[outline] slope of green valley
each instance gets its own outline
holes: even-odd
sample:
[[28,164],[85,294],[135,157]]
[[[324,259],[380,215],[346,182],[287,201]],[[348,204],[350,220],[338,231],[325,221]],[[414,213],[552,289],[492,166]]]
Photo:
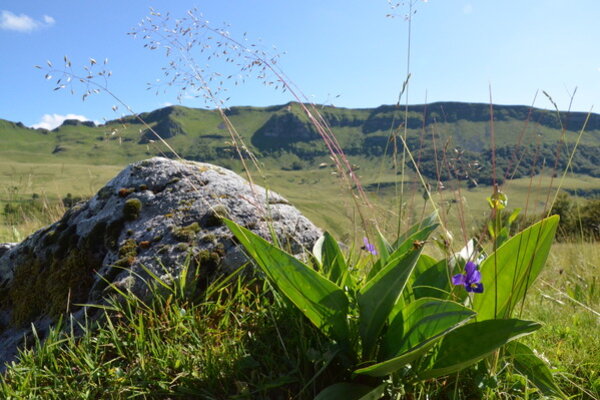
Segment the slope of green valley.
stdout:
[[[410,106],[406,115],[403,107],[383,106],[371,109],[351,109],[322,106],[317,107],[349,158],[367,191],[376,192],[375,202],[385,204],[397,203],[401,167],[392,161],[394,151],[401,160],[402,146],[398,136],[407,133],[407,143],[424,177],[432,187],[465,188],[459,195],[473,208],[464,212],[475,220],[486,212],[485,198],[491,191],[493,169],[492,160],[495,155],[497,181],[502,183],[505,177],[514,179],[507,186],[512,187],[512,205],[521,207],[529,197],[530,176],[540,174],[547,177],[543,187],[547,189],[552,175],[559,176],[565,169],[581,130],[585,127],[563,188],[580,195],[594,195],[600,192],[600,115],[595,114],[588,116],[584,113],[560,113],[521,106],[493,106],[493,125],[488,104],[445,102]],[[52,131],[28,128],[19,123],[0,120],[0,204],[42,194],[52,199],[59,199],[70,193],[76,196],[89,196],[129,162],[158,155],[210,162],[241,171],[241,164],[227,127],[217,111],[172,106],[139,115],[159,135],[160,139],[135,117],[129,116],[96,127],[93,123],[68,120]],[[341,231],[353,217],[340,210],[339,199],[346,197],[332,166],[326,146],[297,102],[272,107],[231,107],[226,114],[245,144],[259,158],[264,176],[256,180],[287,196],[310,217],[334,230]],[[412,163],[408,163],[404,179],[408,183],[403,202],[422,207],[423,201]],[[546,191],[530,207],[543,208]],[[451,195],[439,192],[440,201],[450,202]],[[169,144],[170,150],[159,139]]]

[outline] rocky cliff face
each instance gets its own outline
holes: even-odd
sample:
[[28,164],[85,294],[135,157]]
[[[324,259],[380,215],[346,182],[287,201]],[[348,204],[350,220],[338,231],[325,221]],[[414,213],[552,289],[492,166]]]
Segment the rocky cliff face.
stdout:
[[320,139],[319,135],[312,125],[303,115],[298,112],[283,110],[272,115],[262,127],[256,131],[252,137],[252,144],[262,150],[272,150],[284,147],[290,143],[303,142]]
[[197,279],[193,282],[201,287],[217,275],[230,273],[248,261],[222,222],[223,217],[229,218],[268,239],[275,233],[283,245],[296,254],[312,246],[320,234],[319,230],[281,196],[249,183],[231,171],[206,163],[182,162],[161,158],[152,158],[127,167],[87,202],[78,204],[68,211],[61,220],[35,233],[19,244],[0,245],[0,363],[11,359],[33,323],[41,336],[66,311],[76,319],[82,318],[84,310],[75,304],[98,304],[111,289],[107,282],[143,297],[149,295],[148,287],[139,276],[148,277],[145,268],[167,281],[178,277],[187,259]]

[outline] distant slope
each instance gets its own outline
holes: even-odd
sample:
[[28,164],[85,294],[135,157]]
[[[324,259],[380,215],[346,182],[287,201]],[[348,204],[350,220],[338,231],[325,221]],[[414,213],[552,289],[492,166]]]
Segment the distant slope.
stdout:
[[[318,106],[321,112],[348,155],[368,166],[378,166],[384,153],[391,154],[394,146],[400,151],[400,140],[393,140],[392,132],[403,134],[405,120],[409,147],[419,161],[422,172],[431,179],[437,179],[437,170],[442,170],[440,180],[456,178],[490,184],[491,168],[492,127],[489,104],[441,102],[425,105],[410,105],[406,116],[402,107],[386,106],[369,109],[352,109]],[[6,161],[58,163],[83,163],[99,165],[118,165],[155,155],[174,156],[137,118],[130,116],[98,126],[67,121],[54,131],[30,129],[21,124],[0,120],[0,158]],[[584,113],[560,113],[520,106],[495,105],[493,120],[498,176],[523,176],[542,168],[565,167],[569,152],[588,116]],[[328,150],[297,103],[268,107],[233,107],[226,112],[248,147],[271,168],[300,169],[328,161]],[[213,162],[236,168],[237,158],[225,125],[216,111],[172,106],[139,115],[145,122],[183,158]],[[600,156],[596,146],[600,146],[600,115],[594,113],[589,119],[573,164],[574,172],[600,177]]]

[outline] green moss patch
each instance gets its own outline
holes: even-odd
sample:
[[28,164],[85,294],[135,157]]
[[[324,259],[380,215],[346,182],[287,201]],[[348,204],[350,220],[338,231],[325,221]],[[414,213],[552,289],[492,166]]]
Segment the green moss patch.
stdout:
[[30,252],[21,256],[21,263],[16,266],[14,278],[8,291],[8,298],[13,307],[11,323],[18,326],[25,325],[42,315],[49,315],[55,317],[65,312],[71,311],[74,304],[85,302],[94,279],[94,274],[102,265],[104,253],[98,251],[86,240],[79,240],[75,246],[63,249],[61,248],[52,253],[50,258],[41,258]]
[[114,265],[119,267],[126,268],[130,267],[133,264],[138,253],[138,242],[134,239],[127,239],[120,247],[118,252],[119,258]]
[[113,188],[105,186],[106,187],[101,188],[97,194],[97,197],[101,200],[105,200],[109,198],[112,194],[113,192]]
[[125,219],[129,221],[135,220],[139,217],[142,207],[142,202],[136,198],[131,198],[133,199],[128,199],[125,203],[123,207],[123,214]]
[[[95,274],[101,267],[109,245],[116,243],[123,225],[122,219],[109,224],[100,221],[85,237],[79,236],[75,225],[59,224],[47,232],[42,240],[44,247],[36,250],[30,249],[21,252],[15,270],[14,278],[5,292],[2,301],[12,307],[11,326],[23,326],[43,315],[56,317],[66,312],[72,312],[74,308],[73,304],[80,304],[86,301],[95,278]],[[132,244],[127,240],[118,255],[128,260],[137,254],[137,244],[134,239],[135,248],[131,249]]]
[[219,204],[209,209],[209,210],[204,217],[204,222],[205,226],[210,227],[215,226],[219,226],[223,224],[223,218],[229,218],[229,211],[226,206]]
[[176,227],[172,228],[172,234],[175,239],[181,242],[188,242],[193,241],[198,233],[201,229],[197,221],[183,227]]

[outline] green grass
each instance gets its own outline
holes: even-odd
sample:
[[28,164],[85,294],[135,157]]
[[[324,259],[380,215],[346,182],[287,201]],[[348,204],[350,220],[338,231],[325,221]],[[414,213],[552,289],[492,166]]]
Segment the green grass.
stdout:
[[[20,199],[30,198],[35,193],[48,199],[50,203],[55,203],[71,192],[72,196],[91,197],[127,164],[82,164],[73,160],[68,163],[33,161],[22,162],[2,160],[0,166],[0,242],[14,240],[13,228],[2,223],[1,209],[10,199],[10,190],[14,190]],[[319,168],[319,162],[298,171],[281,171],[277,160],[265,159],[264,164],[264,182],[259,176],[255,176],[256,182],[282,194],[318,225],[330,231],[340,238],[349,238],[358,229],[355,225],[356,218],[348,191],[333,173],[333,167]],[[479,229],[482,221],[489,215],[489,209],[485,200],[492,192],[487,185],[468,190],[463,183],[459,192],[456,182],[448,182],[445,191],[433,193],[434,199],[448,217],[447,225],[455,234],[459,233],[463,222],[467,233],[471,234]],[[399,179],[392,170],[385,169],[380,173],[380,160],[350,157],[350,161],[360,167],[357,173],[363,185],[370,188],[372,207],[368,212],[372,217],[388,223],[388,231],[394,231],[398,213]],[[533,215],[543,211],[549,191],[551,201],[561,179],[556,177],[550,190],[551,176],[544,175],[540,177],[515,179],[507,183],[505,190],[509,198],[509,208],[524,207],[529,202],[527,213]],[[404,202],[410,213],[411,220],[404,223],[405,227],[422,216],[423,201],[421,184],[410,173],[404,180],[408,183]],[[573,175],[569,174],[563,183],[563,188],[572,190],[583,189],[600,189],[600,179],[584,175]],[[41,223],[15,227],[22,238],[51,221],[43,218]],[[239,168],[239,162],[232,161],[229,166]],[[426,212],[431,212],[431,205],[427,204]],[[329,161],[326,156],[322,162]]]
[[[19,363],[12,364],[0,380],[0,393],[4,399],[91,399],[95,398],[270,399],[311,399],[327,385],[348,377],[341,376],[327,339],[290,304],[282,300],[260,281],[234,276],[227,281],[216,282],[203,292],[195,292],[175,284],[171,290],[154,289],[155,297],[147,304],[131,295],[116,297],[99,313],[103,316],[99,324],[88,322],[82,331],[78,328],[56,329],[43,344],[30,337],[29,346],[21,354]],[[547,269],[528,298],[523,317],[538,320],[547,325],[525,342],[546,358],[554,368],[562,388],[574,399],[596,399],[599,395],[600,346],[597,334],[600,324],[599,319],[588,308],[598,309],[600,302],[597,285],[593,287],[599,267],[589,268],[590,261],[598,257],[598,249],[591,246],[560,244],[555,246]],[[447,398],[538,399],[537,392],[521,378],[507,370],[492,378],[474,368],[446,379],[410,384],[395,381],[390,390],[390,398]],[[579,304],[558,293],[574,288],[574,281],[581,287],[571,295]],[[559,272],[564,264],[571,267]]]
[[[327,365],[330,354],[318,332],[289,306],[255,285],[234,285],[199,298],[173,297],[169,300],[159,297],[148,308],[131,297],[118,312],[109,313],[112,324],[86,328],[82,337],[56,332],[43,345],[33,344],[5,376],[1,389],[5,398],[98,398],[170,398],[313,398],[316,392],[336,380],[335,365]],[[17,140],[0,128],[0,138],[11,144],[2,150],[0,172],[0,242],[19,241],[37,229],[60,218],[64,209],[59,202],[67,193],[85,197],[91,196],[130,161],[158,154],[154,146],[138,144],[140,125],[112,123],[102,128],[65,127],[47,134],[14,128],[24,135]],[[528,297],[522,317],[544,322],[546,326],[526,342],[546,357],[557,372],[562,388],[576,399],[600,399],[600,316],[598,248],[585,243],[556,244],[545,272]],[[262,157],[264,181],[256,175],[257,182],[284,195],[308,217],[348,244],[364,236],[351,199],[331,167],[319,168],[319,163],[331,163],[327,155],[303,162],[302,170],[284,172],[282,165],[298,157]],[[405,208],[404,227],[431,211],[431,202],[424,202],[419,182],[411,172],[402,178],[406,183],[405,199],[398,200],[400,178],[390,166],[376,157],[350,156],[363,185],[370,189],[373,206],[362,210],[369,219],[380,220],[384,231],[395,232],[401,202]],[[454,250],[460,249],[464,237],[472,237],[490,213],[485,198],[491,194],[491,187],[481,186],[470,189],[449,181],[444,191],[432,195],[455,238]],[[417,386],[396,388],[395,395],[406,389],[416,398],[451,396],[454,389],[462,397],[481,397],[480,385],[491,388],[494,398],[535,398],[535,391],[507,370],[494,385],[472,370],[462,375]],[[183,108],[172,117],[188,132],[208,132],[209,138],[195,133],[169,140],[175,148],[190,149],[188,155],[198,154],[196,149],[225,147],[228,136],[214,112],[193,112]],[[528,215],[540,213],[561,180],[546,175],[516,179],[506,185],[510,208],[528,206]],[[249,144],[251,139],[246,133],[256,131],[268,120],[270,112],[249,107],[229,116]],[[47,207],[31,213],[24,208],[17,223],[8,224],[1,214],[6,203],[24,204],[34,193],[40,195]],[[584,175],[569,175],[562,185],[567,189],[600,189],[600,179]],[[343,121],[370,116],[368,111],[325,109],[329,116]],[[476,143],[476,135],[485,122],[456,121],[468,142]],[[339,126],[336,131],[345,134],[343,141],[351,142],[352,129]],[[229,158],[219,160],[240,171],[240,162]],[[517,123],[509,121],[503,129],[516,129]],[[51,154],[58,142],[65,150]],[[81,154],[91,158],[88,164],[81,161]]]
[[202,294],[192,293],[185,296],[175,291],[156,295],[149,305],[128,294],[112,302],[99,325],[84,327],[82,335],[76,336],[68,328],[62,333],[56,329],[43,344],[36,340],[22,353],[18,364],[13,364],[0,380],[0,393],[4,399],[79,399],[112,398],[256,399],[287,398],[312,399],[322,384],[322,378],[336,373],[333,365],[324,373],[320,370],[328,356],[322,339],[315,328],[301,318],[293,308],[274,298],[262,284],[234,279],[230,284],[215,283]]
[[545,327],[525,340],[530,346],[545,356],[558,373],[558,378],[566,392],[579,398],[593,399],[600,397],[600,321],[600,250],[598,244],[560,243],[553,246],[550,258],[534,290],[528,297],[524,309],[523,316],[544,323]]
[[[82,338],[56,333],[42,346],[37,345],[25,352],[20,363],[9,369],[2,387],[4,398],[37,398],[42,392],[49,398],[94,398],[111,396],[115,398],[167,396],[186,398],[274,398],[291,398],[304,388],[304,392],[297,398],[312,398],[319,390],[338,379],[328,366],[316,380],[311,379],[326,365],[328,351],[320,334],[284,302],[275,301],[255,285],[240,285],[198,298],[175,297],[168,301],[160,297],[148,309],[135,300],[127,308],[111,315],[115,323],[86,330]],[[552,254],[541,279],[530,293],[524,308],[523,317],[545,323],[544,328],[527,339],[527,344],[546,357],[555,369],[562,388],[576,399],[599,399],[600,343],[597,333],[600,328],[600,292],[598,279],[600,253],[596,244],[561,243],[554,245]],[[352,222],[351,204],[329,169],[312,169],[299,171],[265,171],[271,187],[287,196],[318,224],[328,227],[348,243],[362,232]],[[71,184],[80,184],[84,194],[93,193],[98,187],[86,189],[86,171],[78,165],[46,165],[24,164],[14,166],[13,174],[3,175],[9,183],[23,185],[25,174],[31,174],[30,184],[17,193],[23,198],[30,197],[29,192],[43,192],[49,181],[56,180],[64,190]],[[457,392],[463,397],[483,395],[478,386],[490,379],[473,370],[460,375],[460,385],[452,386],[455,378],[396,389],[412,391],[415,396],[450,396],[451,388],[458,387]],[[0,223],[0,241],[20,241],[28,233],[59,218],[64,209],[56,207],[26,217],[24,222],[13,227]],[[488,187],[460,191],[468,219],[476,228],[487,213],[485,198],[489,193]],[[526,394],[535,399],[535,393],[517,376],[506,371],[493,390],[507,394],[503,398],[520,398]],[[527,201],[528,179],[510,182],[508,191],[511,206]],[[376,219],[394,212],[383,208],[384,202],[393,203],[394,189],[377,200]],[[116,173],[118,166],[88,166],[98,176],[96,186],[102,186],[100,175],[110,177]],[[565,182],[565,186],[596,185],[595,179],[572,177]],[[365,182],[376,182],[377,174],[361,169]],[[418,207],[422,204],[421,193],[409,193]],[[44,171],[46,179],[33,178],[34,174]],[[446,191],[445,199],[455,197],[457,193]],[[453,203],[447,215],[452,215],[458,205]],[[547,185],[549,178],[544,176],[542,185]],[[416,219],[421,213],[417,210],[413,213]]]

